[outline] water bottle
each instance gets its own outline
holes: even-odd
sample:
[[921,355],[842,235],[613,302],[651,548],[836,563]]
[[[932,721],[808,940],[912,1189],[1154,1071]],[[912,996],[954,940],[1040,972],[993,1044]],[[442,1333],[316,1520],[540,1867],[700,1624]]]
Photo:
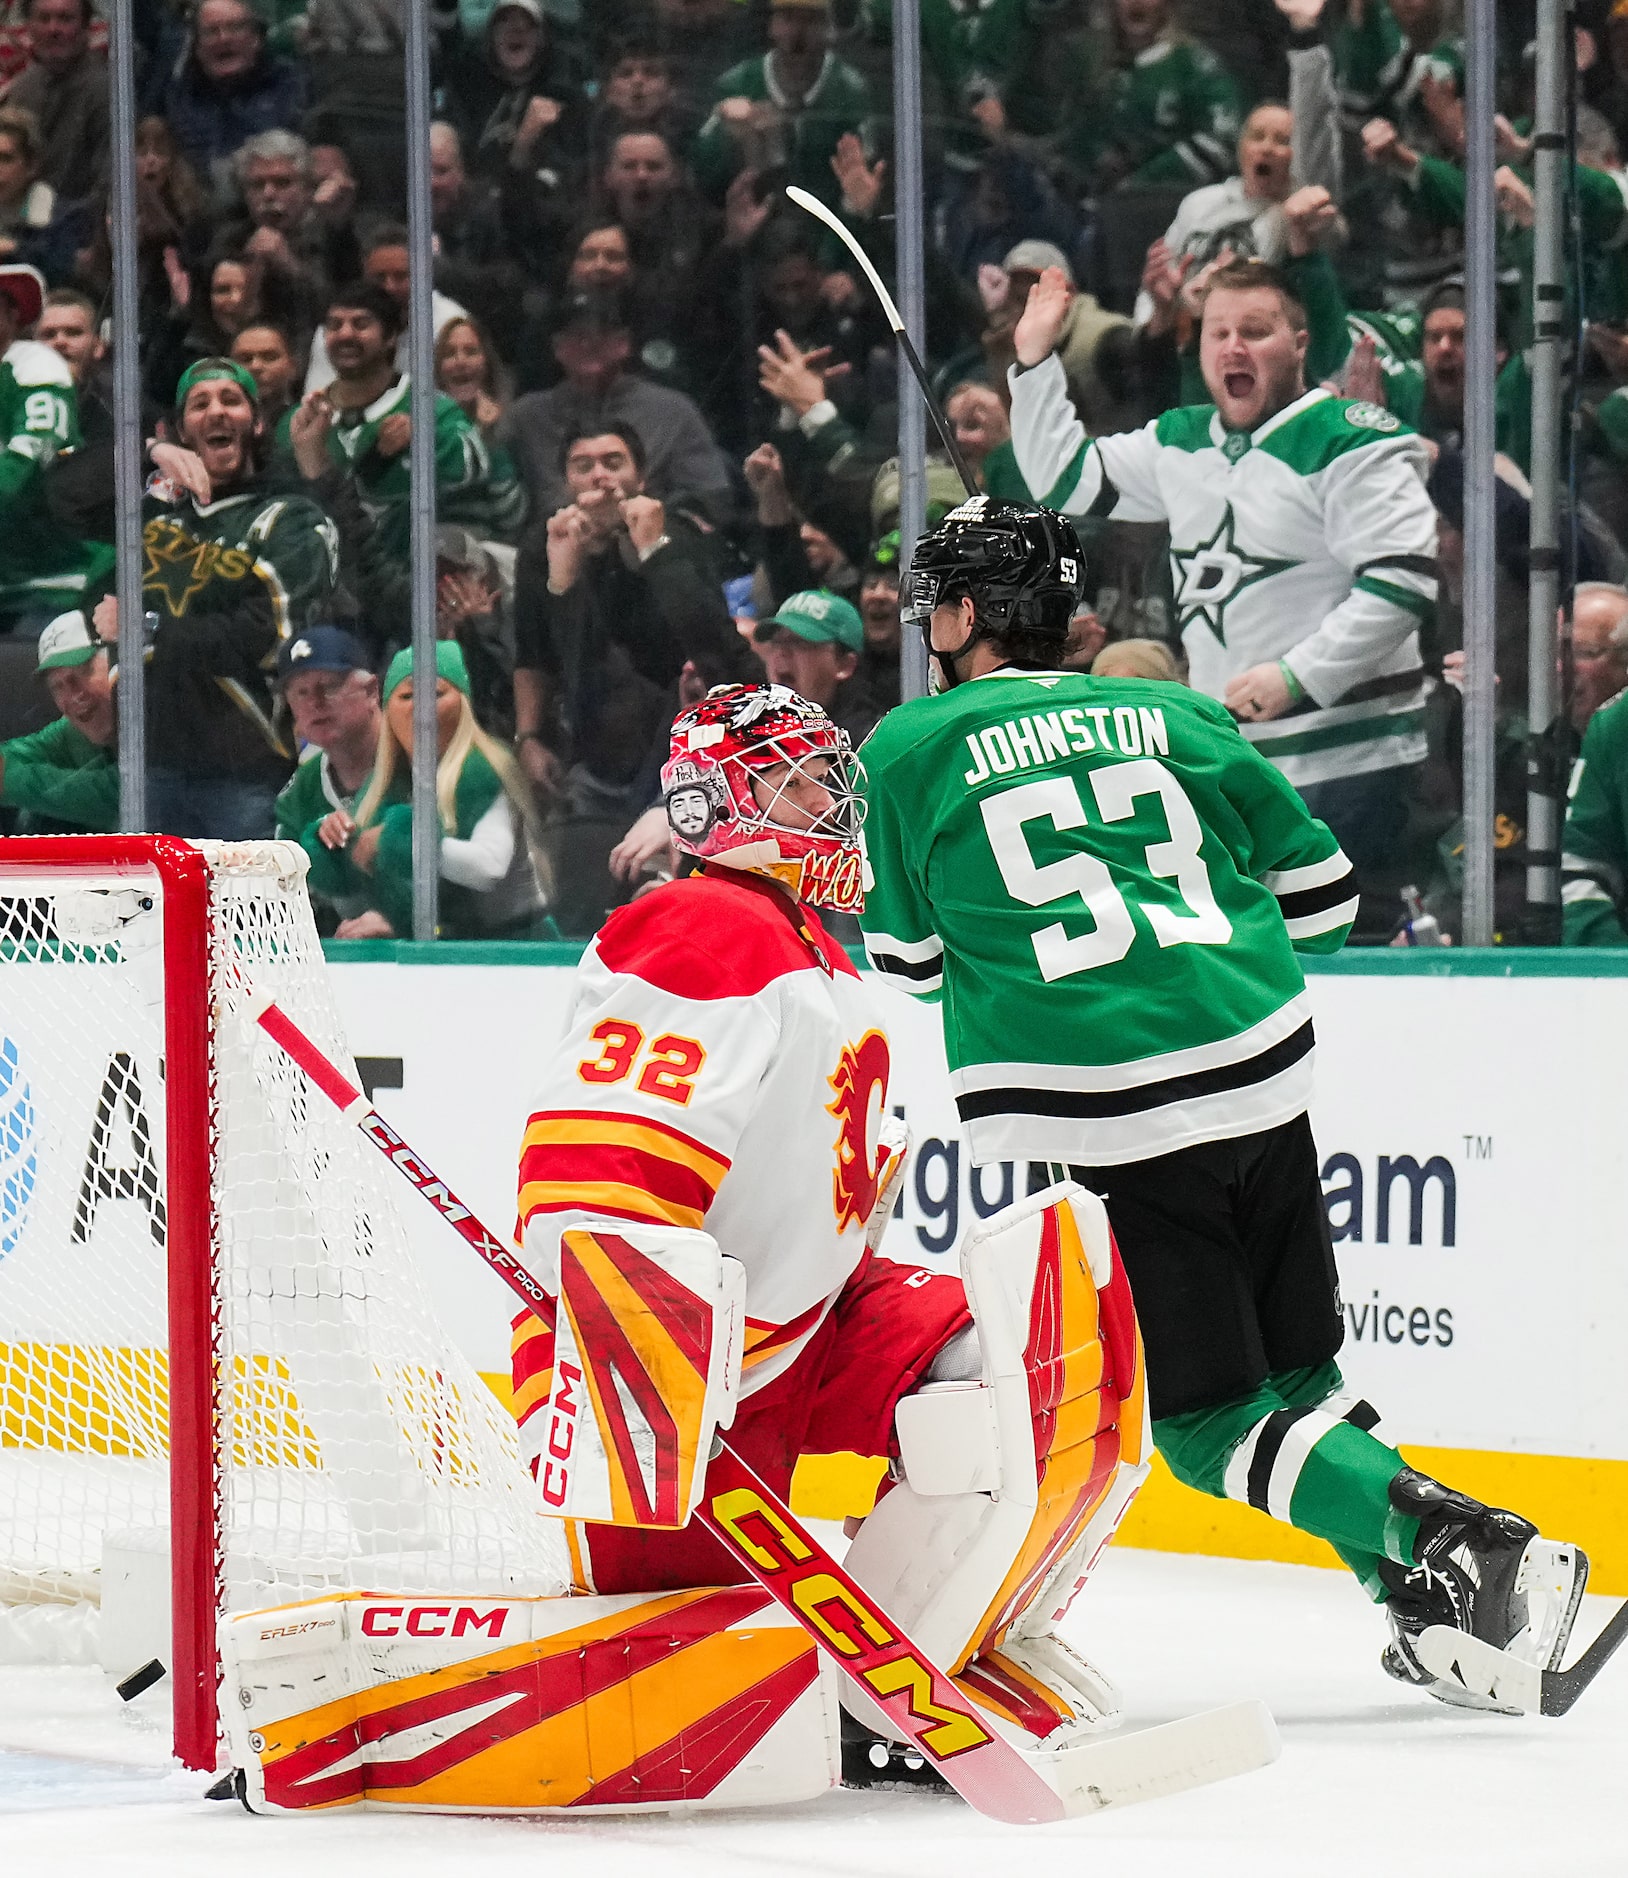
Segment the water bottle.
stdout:
[[1401,896],[1407,916],[1403,930],[1405,942],[1410,945],[1425,945],[1438,946],[1446,943],[1437,918],[1425,910],[1417,887],[1411,885],[1402,889]]

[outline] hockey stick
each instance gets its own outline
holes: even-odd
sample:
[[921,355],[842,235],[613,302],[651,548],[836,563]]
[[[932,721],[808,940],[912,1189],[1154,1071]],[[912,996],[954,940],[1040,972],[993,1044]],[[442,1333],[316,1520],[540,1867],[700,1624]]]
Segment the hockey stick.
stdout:
[[1628,1637],[1628,1603],[1624,1601],[1570,1670],[1541,1669],[1456,1628],[1436,1624],[1423,1631],[1415,1647],[1422,1663],[1439,1678],[1456,1681],[1468,1691],[1532,1714],[1555,1717],[1567,1714]]
[[[785,1503],[719,1435],[695,1513],[753,1579],[795,1618],[852,1683],[976,1810],[1005,1823],[1040,1823],[1168,1794],[1257,1768],[1276,1758],[1279,1746],[1273,1719],[1260,1701],[1238,1703],[1125,1736],[1114,1736],[1043,1755],[1045,1772],[986,1724],[956,1686],[805,1529]],[[545,1324],[555,1324],[555,1303],[512,1250],[499,1241],[374,1109],[368,1099],[268,996],[250,994],[246,1012]]]
[[954,467],[969,497],[980,492],[940,405],[931,390],[925,367],[908,333],[902,317],[887,288],[858,241],[835,214],[815,196],[796,186],[787,186],[786,195],[796,205],[817,218],[839,238],[854,257],[877,296],[902,353],[919,386],[928,411]]

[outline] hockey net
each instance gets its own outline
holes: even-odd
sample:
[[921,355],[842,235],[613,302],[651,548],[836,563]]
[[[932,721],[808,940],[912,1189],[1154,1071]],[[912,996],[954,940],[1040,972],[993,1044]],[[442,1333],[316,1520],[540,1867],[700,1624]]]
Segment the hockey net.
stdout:
[[557,1526],[540,1517],[508,1414],[438,1324],[387,1187],[389,1170],[240,1008],[246,989],[265,990],[340,1065],[350,1067],[305,890],[305,856],[288,844],[189,844],[150,836],[0,840],[0,1605],[43,1622],[98,1603],[104,1542],[112,1535],[169,1534],[176,1752],[196,1767],[215,1763],[215,1624],[220,1613],[345,1589],[496,1595],[558,1592],[567,1573]]

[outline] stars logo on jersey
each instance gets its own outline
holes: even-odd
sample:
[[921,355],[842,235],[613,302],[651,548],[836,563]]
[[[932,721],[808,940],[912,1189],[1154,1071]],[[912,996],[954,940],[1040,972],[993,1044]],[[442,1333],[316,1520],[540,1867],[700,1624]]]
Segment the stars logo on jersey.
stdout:
[[835,1097],[826,1109],[840,1121],[839,1133],[835,1141],[836,1165],[833,1174],[833,1202],[839,1233],[855,1220],[863,1226],[876,1204],[880,1177],[889,1157],[886,1147],[877,1141],[877,1122],[885,1108],[890,1070],[890,1053],[885,1033],[868,1029],[857,1046],[846,1045],[829,1081]]
[[1211,540],[1189,549],[1170,549],[1179,627],[1201,618],[1225,646],[1224,617],[1226,606],[1247,586],[1298,565],[1292,561],[1250,556],[1239,551],[1235,544],[1236,522],[1229,502]]
[[186,615],[191,600],[218,578],[234,581],[245,579],[255,566],[252,557],[240,548],[194,537],[182,527],[161,517],[148,521],[143,532],[144,560],[143,589],[162,591],[168,616],[178,620]]

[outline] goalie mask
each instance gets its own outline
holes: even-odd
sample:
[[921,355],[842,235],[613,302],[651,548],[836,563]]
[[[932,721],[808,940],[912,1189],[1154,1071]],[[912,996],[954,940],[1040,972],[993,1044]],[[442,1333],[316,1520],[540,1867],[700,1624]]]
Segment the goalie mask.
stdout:
[[856,913],[863,904],[860,829],[865,805],[857,790],[861,772],[847,737],[820,708],[782,685],[719,685],[674,721],[670,756],[662,771],[663,796],[674,843],[684,854],[771,877],[811,905]]

